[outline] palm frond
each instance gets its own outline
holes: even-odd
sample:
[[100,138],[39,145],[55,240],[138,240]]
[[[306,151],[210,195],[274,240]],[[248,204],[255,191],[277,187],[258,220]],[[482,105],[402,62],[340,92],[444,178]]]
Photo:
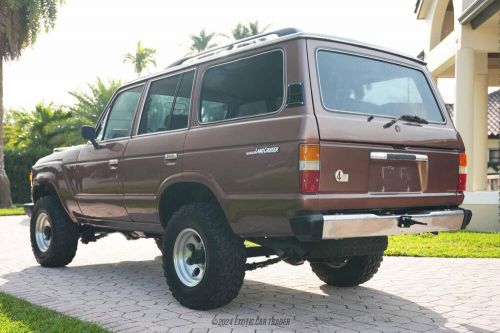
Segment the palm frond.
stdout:
[[124,62],[130,62],[134,67],[134,71],[140,76],[143,71],[147,68],[150,63],[156,66],[156,62],[154,58],[156,54],[156,49],[151,48],[143,47],[141,41],[138,41],[137,44],[135,54],[129,53],[124,54]]

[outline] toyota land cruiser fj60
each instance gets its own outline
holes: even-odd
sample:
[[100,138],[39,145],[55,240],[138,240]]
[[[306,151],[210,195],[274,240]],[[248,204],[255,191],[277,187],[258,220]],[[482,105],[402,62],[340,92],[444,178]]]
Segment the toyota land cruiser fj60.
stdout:
[[31,243],[36,260],[43,266],[54,267],[68,265],[75,255],[79,239],[85,244],[114,232],[122,233],[129,239],[154,238],[161,250],[165,276],[172,294],[181,304],[194,309],[212,309],[228,303],[240,292],[246,270],[262,267],[282,260],[295,266],[308,261],[314,273],[327,284],[342,287],[363,284],[377,272],[390,235],[465,229],[471,213],[459,207],[463,201],[466,179],[466,157],[463,143],[423,62],[418,59],[380,48],[340,38],[302,33],[294,29],[284,29],[245,39],[179,60],[161,72],[126,84],[115,93],[94,127],[84,126],[81,131],[86,144],[59,150],[39,160],[32,168],[32,203],[25,207],[31,217]]

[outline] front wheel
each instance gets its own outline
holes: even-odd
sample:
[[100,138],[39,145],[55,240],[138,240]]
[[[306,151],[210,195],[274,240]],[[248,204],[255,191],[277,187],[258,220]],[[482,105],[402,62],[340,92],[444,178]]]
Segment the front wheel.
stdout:
[[33,212],[30,223],[30,236],[32,249],[36,260],[40,265],[47,267],[57,267],[64,266],[70,263],[76,254],[79,236],[78,227],[75,223],[70,220],[57,197],[51,196],[47,196],[39,199],[34,206]]
[[310,264],[313,271],[321,280],[329,285],[340,287],[352,287],[366,282],[372,278],[378,270],[383,259],[383,252],[367,255],[342,258],[332,258],[324,262],[311,262]]
[[216,204],[204,203],[196,203],[181,207],[171,218],[165,232],[163,246],[163,265],[167,283],[172,294],[182,305],[192,309],[203,310],[218,308],[231,302],[238,294],[243,283],[245,272],[246,253],[242,240],[235,235],[230,228],[221,209]]

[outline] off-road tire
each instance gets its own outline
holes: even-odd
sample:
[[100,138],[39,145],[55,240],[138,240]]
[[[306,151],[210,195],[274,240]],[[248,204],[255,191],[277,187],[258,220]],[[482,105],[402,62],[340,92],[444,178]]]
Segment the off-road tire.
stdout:
[[307,255],[307,259],[336,257],[337,258],[345,257],[363,256],[383,252],[387,249],[388,243],[388,236],[378,236],[376,237],[371,237],[349,238],[333,240],[324,240],[311,244],[312,247]]
[[313,271],[321,280],[329,285],[340,287],[351,287],[359,285],[366,282],[372,278],[378,270],[383,259],[383,252],[368,255],[349,257],[344,265],[337,268],[327,263],[319,263],[311,262],[310,264]]
[[162,251],[163,243],[163,237],[157,237],[155,238],[154,239],[156,244],[159,250]]
[[[223,212],[218,205],[209,203],[193,203],[179,208],[173,215],[168,223],[164,236],[163,249],[163,268],[167,283],[172,294],[181,304],[191,309],[202,310],[214,309],[230,303],[238,294],[243,282],[245,274],[246,253],[243,241],[233,233],[228,224]],[[200,282],[193,287],[189,287],[182,283],[178,276],[174,266],[174,245],[178,235],[187,228],[193,229],[199,234],[205,246],[206,261],[204,274]]]
[[[35,203],[32,216],[30,222],[30,232],[31,246],[36,260],[41,266],[48,267],[59,267],[68,265],[73,259],[77,250],[79,235],[78,226],[69,218],[57,197],[53,196],[44,196]],[[51,239],[50,244],[45,252],[41,251],[37,244],[35,232],[37,218],[41,212],[47,213],[51,227]]]

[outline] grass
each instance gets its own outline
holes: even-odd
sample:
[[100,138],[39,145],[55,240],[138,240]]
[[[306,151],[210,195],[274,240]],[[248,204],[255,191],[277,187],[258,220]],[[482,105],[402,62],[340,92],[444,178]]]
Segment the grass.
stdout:
[[39,306],[33,305],[27,302],[0,292],[0,332],[5,333],[57,333],[61,332],[70,333],[107,333],[108,331],[94,324],[81,321],[77,319],[66,316]]
[[457,258],[500,258],[500,233],[485,233],[461,231],[459,232],[443,232],[436,235],[428,233],[416,235],[401,235],[389,237],[389,246],[384,255],[393,256],[434,257]]
[[[443,232],[436,235],[429,233],[425,233],[417,235],[406,235],[390,236],[388,249],[385,251],[385,255],[390,256],[432,257],[457,258],[500,258],[500,233],[485,233],[461,231],[459,232]],[[249,241],[245,241],[245,247],[260,246]]]
[[24,209],[23,207],[15,206],[17,207],[7,208],[1,208],[0,211],[0,216],[19,215],[25,215]]

